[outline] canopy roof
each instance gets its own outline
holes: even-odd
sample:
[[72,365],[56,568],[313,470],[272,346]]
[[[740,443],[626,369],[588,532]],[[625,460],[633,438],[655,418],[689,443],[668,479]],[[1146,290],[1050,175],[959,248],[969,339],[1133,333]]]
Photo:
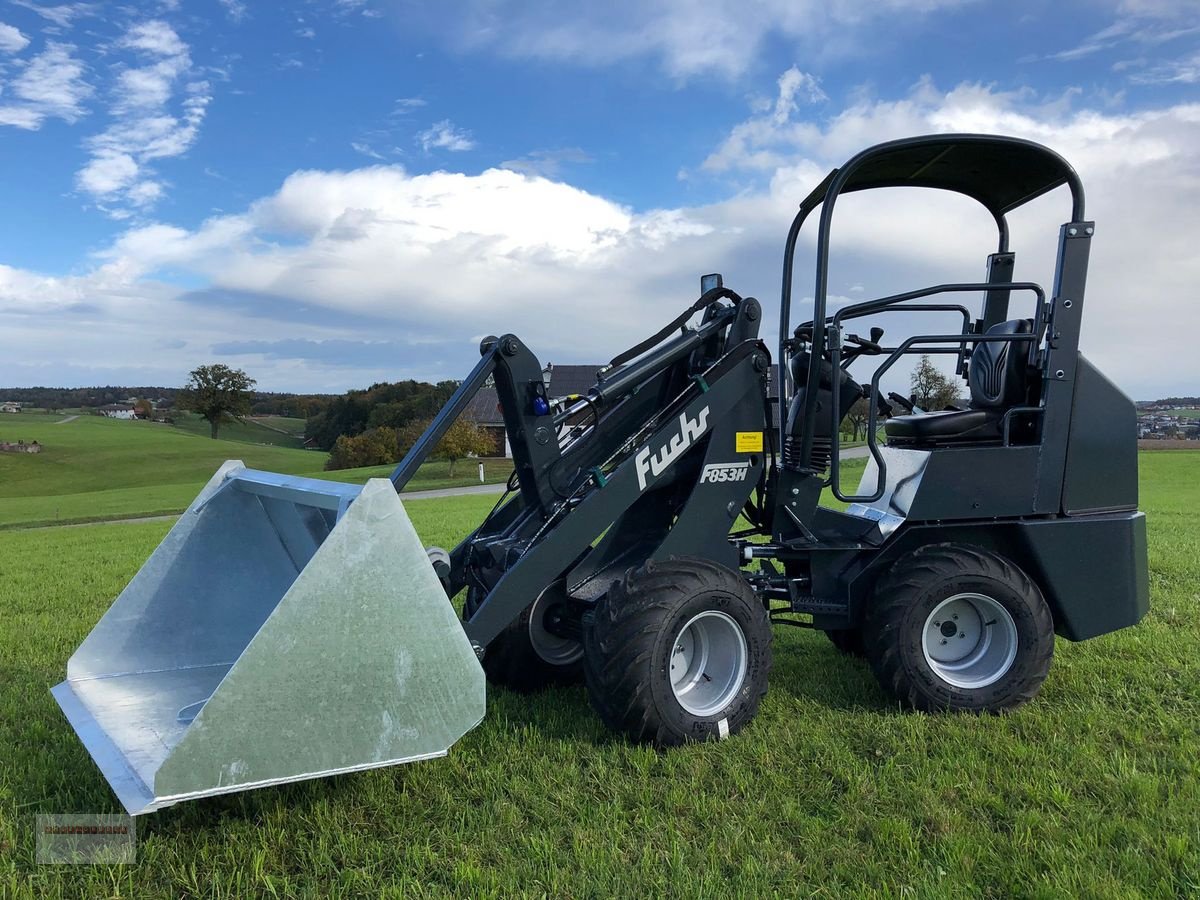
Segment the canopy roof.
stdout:
[[836,194],[873,188],[902,186],[935,188],[953,191],[971,197],[983,205],[999,220],[1008,212],[1063,184],[1070,185],[1073,198],[1073,221],[1082,220],[1084,202],[1082,186],[1073,168],[1058,154],[1039,144],[1015,138],[970,134],[943,134],[917,137],[881,144],[860,153],[839,169],[834,169],[805,200],[801,209],[810,210],[825,200],[832,190]]

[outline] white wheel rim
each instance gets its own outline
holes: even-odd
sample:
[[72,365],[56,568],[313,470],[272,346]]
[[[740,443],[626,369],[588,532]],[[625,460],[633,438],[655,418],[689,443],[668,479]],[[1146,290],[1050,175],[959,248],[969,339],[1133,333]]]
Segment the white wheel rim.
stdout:
[[685,711],[697,717],[711,717],[725,709],[742,688],[748,669],[748,649],[743,631],[733,618],[722,612],[709,610],[698,614],[688,621],[679,632],[672,643],[669,671],[673,694]]
[[926,662],[936,675],[954,687],[965,689],[978,689],[995,683],[1011,669],[1017,655],[1018,637],[1016,625],[1010,613],[995,599],[983,594],[967,592],[954,595],[939,603],[926,619],[922,633],[922,648]]
[[555,598],[552,591],[559,585],[551,585],[535,601],[529,615],[529,636],[531,645],[538,657],[548,664],[556,666],[564,666],[572,664],[582,658],[584,652],[582,642],[554,634],[546,629],[544,620],[547,609],[551,607]]

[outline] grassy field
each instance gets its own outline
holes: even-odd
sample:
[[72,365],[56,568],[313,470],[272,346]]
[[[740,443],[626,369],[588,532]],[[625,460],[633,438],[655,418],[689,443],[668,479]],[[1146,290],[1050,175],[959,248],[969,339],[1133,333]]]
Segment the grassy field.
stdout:
[[[389,475],[391,466],[328,472],[321,471],[327,457],[325,453],[221,439],[217,441],[167,425],[84,416],[66,423],[13,416],[0,420],[0,440],[37,440],[45,446],[42,454],[0,454],[0,529],[39,524],[62,524],[182,512],[225,459],[242,459],[250,468],[351,482]],[[410,484],[411,491],[480,483],[475,461],[460,461],[452,478],[446,461],[426,463]],[[507,460],[486,460],[485,479],[493,483],[507,478],[512,466]]]
[[[1183,897],[1200,895],[1200,524],[1200,453],[1141,454],[1142,502],[1151,526],[1152,613],[1141,626],[1081,644],[1059,641],[1054,667],[1039,700],[1003,717],[930,716],[901,712],[880,691],[861,662],[837,654],[819,634],[778,629],[771,688],[756,722],[733,740],[663,753],[628,745],[599,726],[580,688],[562,688],[532,698],[491,690],[488,717],[442,760],[196,802],[139,820],[139,863],[128,868],[34,866],[32,817],[39,812],[119,812],[117,803],[47,692],[62,677],[66,659],[168,528],[164,523],[0,533],[0,685],[0,895],[12,897],[141,896],[644,896]],[[425,541],[449,546],[480,520],[492,497],[407,502],[412,519]]]
[[[305,420],[280,417],[259,417],[221,424],[219,431],[219,439],[237,442],[285,447],[295,449],[302,449]],[[176,412],[172,414],[173,427],[198,436],[210,438],[210,425],[202,416],[189,412]]]

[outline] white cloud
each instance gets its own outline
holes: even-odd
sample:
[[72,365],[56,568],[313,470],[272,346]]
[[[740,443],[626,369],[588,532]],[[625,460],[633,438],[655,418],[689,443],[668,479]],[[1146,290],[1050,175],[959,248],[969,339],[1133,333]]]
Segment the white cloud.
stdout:
[[163,196],[164,186],[148,166],[155,160],[181,156],[195,143],[211,97],[210,85],[204,80],[185,80],[193,68],[188,46],[168,24],[157,19],[130,26],[115,46],[132,52],[141,65],[126,67],[117,74],[109,106],[111,122],[108,128],[84,142],[92,157],[76,175],[76,185],[91,196],[115,218],[128,218],[132,209],[147,210]]
[[120,46],[163,57],[176,58],[187,55],[188,47],[168,24],[161,20],[152,20],[132,26],[118,42]]
[[44,51],[33,58],[11,84],[11,93],[16,100],[0,104],[0,124],[6,124],[25,129],[38,129],[46,118],[58,118],[72,123],[85,114],[83,103],[92,94],[92,88],[84,79],[85,65],[73,55],[75,46],[50,41]]
[[350,146],[356,152],[373,159],[380,160],[386,159],[383,155],[373,149],[370,145],[365,142],[351,142]]
[[798,100],[810,104],[822,103],[828,99],[815,76],[801,71],[794,65],[781,75],[777,83],[777,95],[773,101],[762,101],[756,105],[762,110],[759,114],[736,126],[722,143],[702,164],[702,169],[719,172],[734,168],[754,168],[768,171],[783,164],[789,141],[795,139],[796,134],[813,126],[803,123],[792,124],[792,115],[799,107]]
[[418,134],[417,139],[426,152],[436,149],[443,149],[453,152],[468,151],[476,146],[470,132],[457,127],[450,120],[441,120]]
[[888,38],[908,20],[936,11],[973,5],[971,0],[718,0],[702,4],[681,0],[620,0],[588,4],[534,4],[512,0],[455,0],[436,5],[439,14],[425,25],[464,49],[489,48],[504,56],[543,59],[593,66],[619,65],[639,56],[658,59],[666,73],[681,78],[699,75],[738,76],[751,67],[770,38],[778,38],[812,53],[835,53],[862,49],[858,42],[869,42],[868,26],[878,23],[889,30]]
[[0,22],[0,51],[10,53],[16,53],[28,46],[29,40],[20,30],[13,26]]
[[0,105],[0,125],[7,125],[28,130],[33,130],[39,128],[44,116],[35,110],[27,107],[7,105]]
[[70,28],[76,18],[94,14],[97,8],[96,4],[79,2],[47,6],[43,6],[29,0],[9,0],[13,5],[29,9],[60,28]]
[[504,161],[499,164],[501,168],[532,175],[539,175],[550,178],[556,178],[565,165],[590,163],[594,161],[592,156],[577,146],[568,148],[535,150],[521,157]]
[[[1196,22],[1196,4],[1191,0],[1123,0],[1116,6],[1117,17],[1111,24],[1087,36],[1076,45],[1049,55],[1049,59],[1068,63],[1090,58],[1109,51],[1119,51],[1125,56],[1136,52],[1138,57],[1119,59],[1112,66],[1113,71],[1124,73],[1131,83],[1138,84],[1195,83],[1200,62],[1200,53],[1197,49],[1196,39],[1200,34],[1200,26]],[[1180,44],[1188,45],[1187,49],[1181,51]]]
[[1133,83],[1150,85],[1159,84],[1200,84],[1200,51],[1187,56],[1158,64],[1131,74],[1130,79]]
[[414,111],[427,105],[427,101],[419,97],[407,97],[395,99],[392,115],[406,115]]
[[235,23],[241,22],[247,16],[247,5],[241,0],[220,0],[221,6],[225,8],[228,18]]
[[100,150],[77,175],[78,184],[83,190],[98,197],[108,197],[118,193],[133,183],[138,175],[139,167],[132,155],[112,149]]
[[[44,352],[94,368],[110,364],[112,345],[133,347],[136,360],[174,384],[232,335],[245,342],[286,342],[238,360],[268,388],[333,390],[403,377],[461,377],[475,357],[470,336],[511,330],[525,338],[543,359],[584,362],[604,359],[636,341],[694,299],[699,273],[721,270],[735,290],[761,297],[768,312],[762,334],[773,335],[780,246],[798,202],[833,167],[870,143],[916,133],[967,130],[1025,135],[1058,149],[1079,168],[1089,193],[1089,215],[1097,220],[1084,326],[1083,350],[1132,395],[1144,398],[1190,392],[1200,374],[1190,343],[1200,324],[1193,291],[1200,280],[1200,226],[1192,212],[1200,203],[1200,104],[1120,114],[968,83],[945,91],[925,80],[898,97],[861,99],[822,122],[796,129],[793,112],[768,139],[779,164],[765,170],[754,161],[759,145],[747,143],[745,164],[730,156],[728,172],[750,179],[732,198],[700,207],[639,212],[566,184],[494,168],[475,175],[440,172],[416,176],[397,166],[293,173],[278,190],[233,215],[216,216],[193,230],[162,223],[131,228],[97,257],[93,271],[68,279],[6,269],[0,273],[0,381],[10,383]],[[895,191],[850,195],[838,203],[830,291],[855,300],[943,281],[976,279],[995,238],[990,217],[968,201],[938,192]],[[1012,216],[1019,277],[1051,283],[1054,240],[1068,208],[1061,189]],[[328,364],[280,357],[313,341],[390,341],[438,345],[441,362],[397,358],[394,364]],[[796,301],[801,309],[810,274],[812,234],[805,228]],[[206,286],[200,297],[162,281],[179,275]],[[152,190],[140,173],[123,190]],[[185,349],[159,349],[186,334]],[[759,118],[772,119],[781,92]]]

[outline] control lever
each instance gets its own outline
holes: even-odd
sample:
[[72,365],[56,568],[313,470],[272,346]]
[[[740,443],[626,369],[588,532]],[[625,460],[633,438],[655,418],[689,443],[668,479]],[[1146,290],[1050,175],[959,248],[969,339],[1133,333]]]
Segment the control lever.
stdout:
[[900,395],[894,392],[889,392],[888,397],[892,402],[900,406],[910,414],[914,412],[915,406],[911,400]]
[[[891,417],[894,413],[892,407],[879,391],[875,391],[875,402],[877,414],[885,418]],[[869,384],[864,384],[862,387],[863,398],[870,401],[872,392]]]
[[870,355],[880,355],[883,351],[878,341],[883,335],[882,329],[876,328],[872,328],[871,333],[871,339],[865,339],[855,334],[848,335],[847,341],[860,348],[860,352]]

